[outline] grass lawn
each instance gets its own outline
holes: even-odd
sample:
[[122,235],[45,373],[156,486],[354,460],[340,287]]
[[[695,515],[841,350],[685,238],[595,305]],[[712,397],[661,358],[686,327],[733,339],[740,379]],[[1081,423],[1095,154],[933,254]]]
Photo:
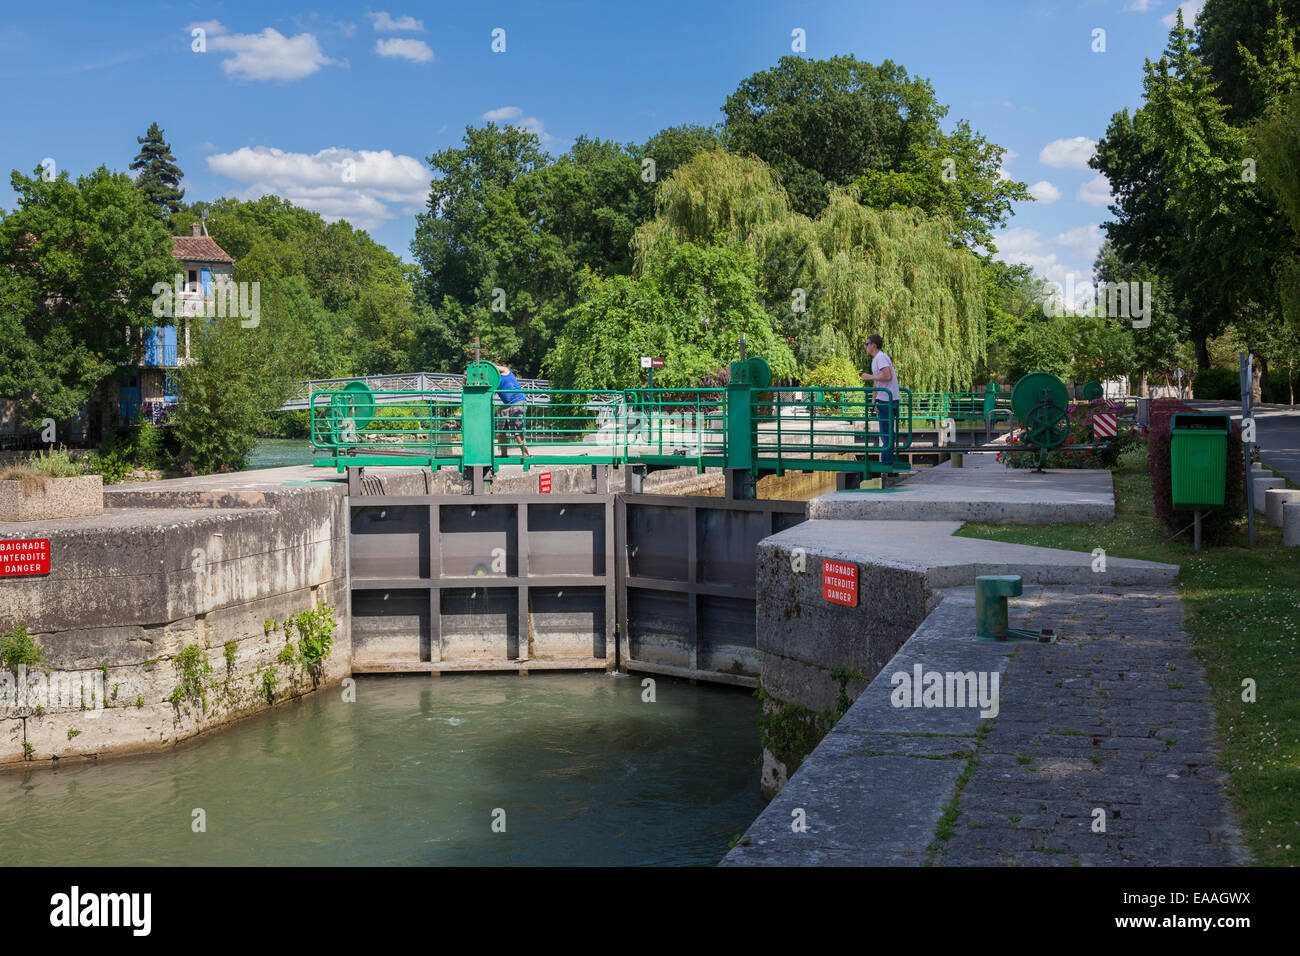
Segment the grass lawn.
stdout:
[[[1186,624],[1212,688],[1220,740],[1222,765],[1231,775],[1231,792],[1237,804],[1240,824],[1259,864],[1300,866],[1300,592],[1300,548],[1283,548],[1280,530],[1265,525],[1257,514],[1255,549],[1248,548],[1244,519],[1237,546],[1193,551],[1190,531],[1171,541],[1155,515],[1145,447],[1127,454],[1113,473],[1117,516],[1112,523],[1021,527],[967,524],[959,535],[1088,552],[1100,547],[1110,556],[1151,560],[1180,565],[1178,587],[1187,609]],[[1243,680],[1255,680],[1256,702],[1243,702]]]

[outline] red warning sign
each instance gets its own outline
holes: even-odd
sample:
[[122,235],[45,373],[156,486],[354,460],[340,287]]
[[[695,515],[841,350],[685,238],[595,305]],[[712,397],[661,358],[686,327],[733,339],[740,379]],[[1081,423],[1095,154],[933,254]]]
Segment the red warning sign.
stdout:
[[829,602],[852,607],[857,607],[858,567],[854,564],[825,560],[823,564],[823,598]]
[[539,489],[541,493],[550,493],[552,489],[552,477],[550,472],[542,472],[539,476]]
[[1116,437],[1117,433],[1117,422],[1115,414],[1095,414],[1093,420],[1094,438],[1098,440],[1108,438]]
[[0,576],[16,576],[43,575],[50,573],[50,548],[48,539],[0,540]]

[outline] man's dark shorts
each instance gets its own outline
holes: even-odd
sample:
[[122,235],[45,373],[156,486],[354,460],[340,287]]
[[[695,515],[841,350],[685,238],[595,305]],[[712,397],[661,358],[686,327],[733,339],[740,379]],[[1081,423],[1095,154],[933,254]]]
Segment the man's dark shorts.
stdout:
[[502,406],[499,413],[499,427],[500,431],[522,432],[524,427],[524,419],[526,403],[522,402]]

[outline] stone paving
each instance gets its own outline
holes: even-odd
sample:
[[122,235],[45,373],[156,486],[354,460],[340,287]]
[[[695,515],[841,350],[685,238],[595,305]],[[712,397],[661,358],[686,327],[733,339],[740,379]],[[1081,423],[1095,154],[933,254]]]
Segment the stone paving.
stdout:
[[[1216,763],[1210,691],[1184,631],[1182,603],[1170,585],[1138,587],[1026,586],[1024,596],[1011,602],[1012,627],[1056,629],[1056,645],[975,643],[973,587],[945,590],[943,601],[873,681],[724,860],[724,865],[1228,865],[1248,861]],[[976,671],[1000,674],[999,711],[985,720],[974,707],[898,708],[891,703],[892,675],[920,666],[927,671]],[[1098,809],[1104,812],[1105,832],[1093,831]],[[802,831],[791,820],[807,820]]]
[[[980,744],[975,773],[960,794],[955,829],[934,861],[936,865],[1228,865],[1245,860],[1244,844],[1233,822],[1216,760],[1210,691],[1183,627],[1183,605],[1174,590],[1045,588],[1023,626],[1053,626],[1061,636],[1056,645],[1021,644],[1013,654],[1004,675],[1001,710]],[[1104,818],[1105,832],[1093,832]]]

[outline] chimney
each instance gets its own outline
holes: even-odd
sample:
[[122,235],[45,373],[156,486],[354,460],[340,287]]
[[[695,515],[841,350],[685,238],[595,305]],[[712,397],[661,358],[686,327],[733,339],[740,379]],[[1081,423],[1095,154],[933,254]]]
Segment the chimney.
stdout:
[[202,235],[201,224],[197,222],[191,224],[190,229],[190,235],[193,237],[199,237]]

